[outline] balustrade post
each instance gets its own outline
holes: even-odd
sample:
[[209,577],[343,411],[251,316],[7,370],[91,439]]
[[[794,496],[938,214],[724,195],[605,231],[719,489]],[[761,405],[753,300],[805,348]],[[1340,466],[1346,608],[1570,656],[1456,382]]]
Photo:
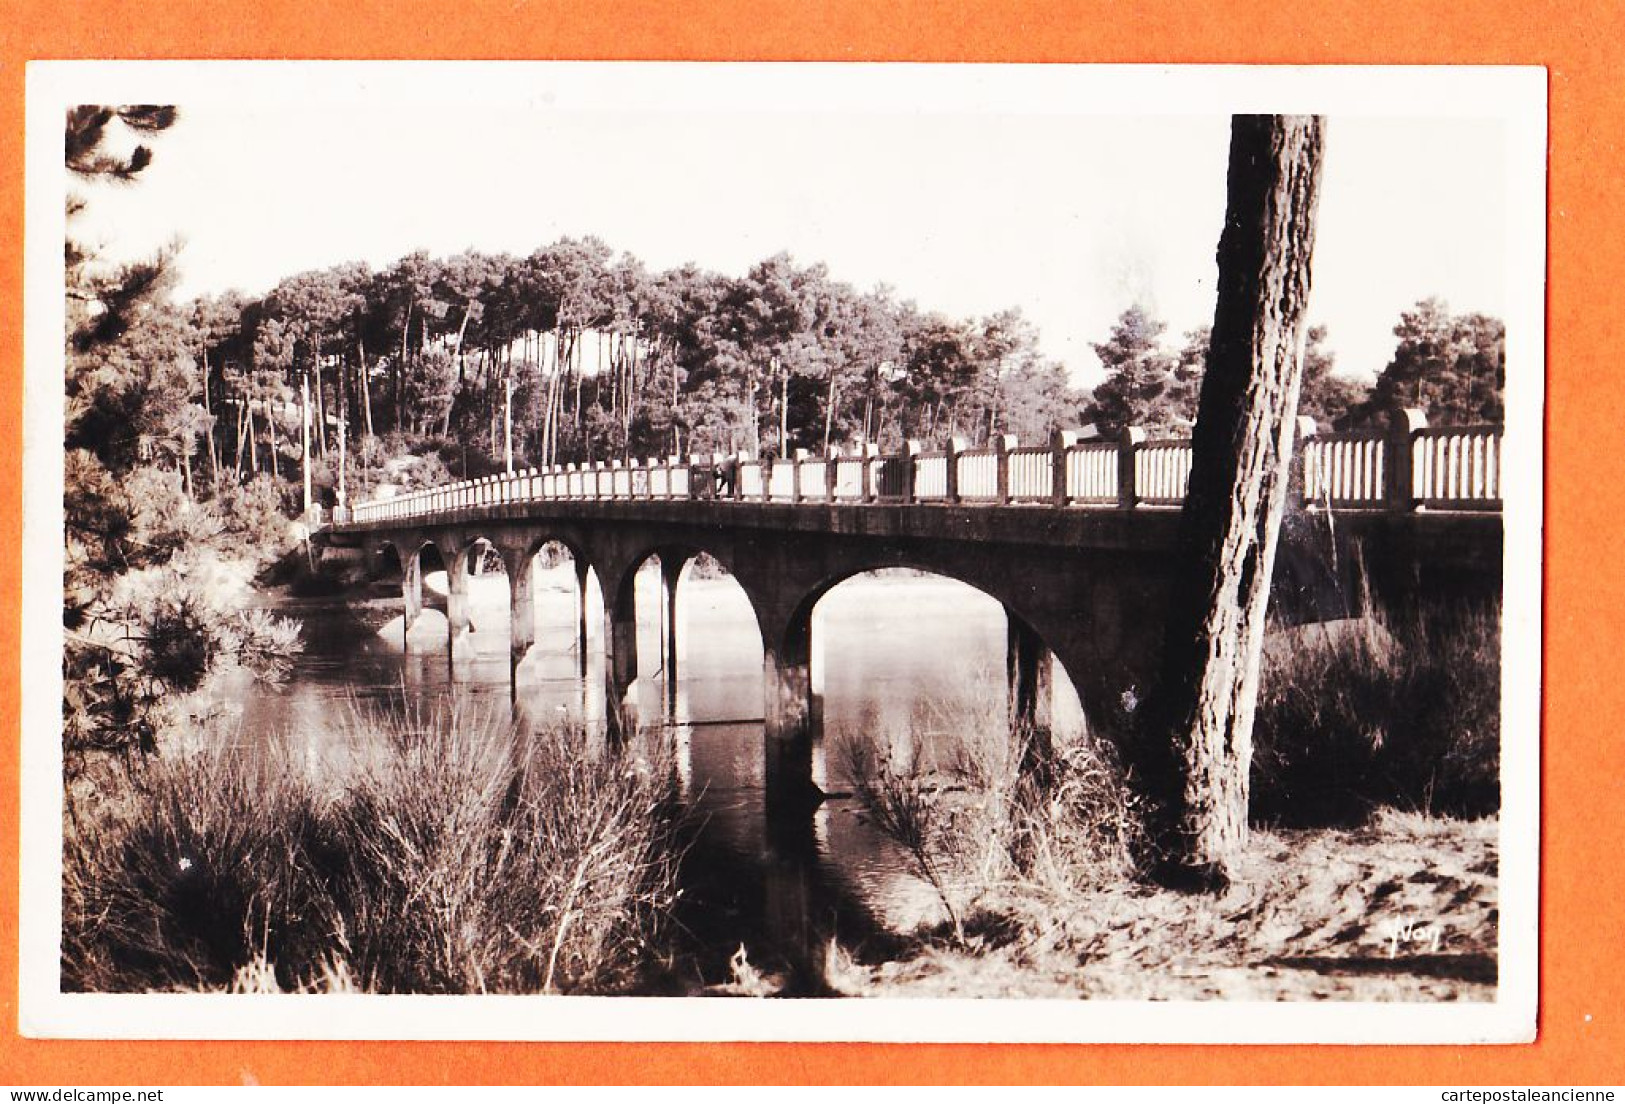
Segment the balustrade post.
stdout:
[[994,449],[996,468],[996,483],[995,500],[998,505],[1007,505],[1010,500],[1009,450],[1017,445],[1015,436],[1007,434],[998,434],[993,436],[991,443]]
[[864,444],[855,449],[860,459],[860,501],[867,504],[874,500],[873,458],[878,454],[878,445]]
[[1289,469],[1287,499],[1288,509],[1300,509],[1306,501],[1305,487],[1307,448],[1308,444],[1318,431],[1317,423],[1312,417],[1301,415],[1297,419],[1293,451]]
[[1146,439],[1145,430],[1139,427],[1125,427],[1118,449],[1118,508],[1133,509],[1138,503],[1136,472],[1136,450]]
[[1078,435],[1075,431],[1057,430],[1052,435],[1051,443],[1052,457],[1052,504],[1057,507],[1064,507],[1069,500],[1068,475],[1068,461],[1071,449],[1078,439]]
[[905,453],[902,461],[904,490],[903,499],[905,503],[916,503],[919,498],[916,484],[919,465],[918,456],[921,451],[921,442],[916,439],[910,439],[905,442]]
[[966,446],[965,439],[955,436],[951,436],[946,439],[944,446],[946,468],[945,491],[948,504],[958,504],[960,500],[959,487],[959,454]]
[[825,450],[825,497],[827,502],[834,503],[836,499],[841,451],[838,446],[831,446]]
[[793,453],[792,460],[792,475],[791,498],[792,503],[800,504],[803,500],[802,481],[802,465],[808,458],[810,454],[806,448],[796,448]]
[[1416,495],[1414,449],[1415,435],[1428,425],[1425,413],[1418,408],[1405,408],[1396,412],[1390,425],[1388,437],[1387,478],[1388,484],[1387,491],[1388,507],[1392,512],[1406,513],[1415,511],[1420,504]]

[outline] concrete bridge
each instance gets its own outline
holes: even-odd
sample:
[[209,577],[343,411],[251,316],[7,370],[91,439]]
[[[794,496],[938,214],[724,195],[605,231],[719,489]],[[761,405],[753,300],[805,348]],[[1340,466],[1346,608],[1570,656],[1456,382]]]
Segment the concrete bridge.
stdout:
[[[1119,442],[1081,441],[1066,432],[1035,448],[1001,437],[986,448],[880,454],[873,450],[738,463],[729,484],[718,489],[714,461],[678,458],[534,469],[402,494],[339,511],[317,540],[362,548],[373,567],[399,559],[407,628],[421,611],[425,553],[447,568],[450,648],[469,631],[468,580],[471,557],[484,542],[501,554],[510,583],[512,658],[515,667],[535,640],[535,554],[548,542],[562,543],[574,556],[579,586],[579,639],[585,653],[588,570],[597,573],[603,598],[606,701],[623,703],[638,671],[634,576],[651,557],[658,557],[668,612],[662,658],[668,681],[676,676],[677,579],[689,559],[706,552],[730,572],[749,599],[763,643],[767,779],[770,799],[791,798],[810,786],[813,743],[821,725],[821,689],[814,681],[812,612],[823,595],[846,578],[879,568],[911,567],[962,581],[1000,601],[1007,613],[1011,725],[1043,732],[1055,665],[1071,679],[1093,730],[1118,732],[1156,669],[1189,456],[1188,441],[1154,440],[1132,429]],[[1418,411],[1407,411],[1389,433],[1320,435],[1303,419],[1274,590],[1278,610],[1297,621],[1344,615],[1350,565],[1362,562],[1375,592],[1390,602],[1500,594],[1502,541],[1498,426],[1428,428]]]

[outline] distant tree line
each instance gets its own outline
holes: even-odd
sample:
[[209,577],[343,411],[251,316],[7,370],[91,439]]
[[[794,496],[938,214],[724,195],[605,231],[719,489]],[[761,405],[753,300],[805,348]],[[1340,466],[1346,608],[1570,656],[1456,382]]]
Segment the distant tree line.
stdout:
[[[1016,308],[978,319],[955,319],[899,300],[885,287],[864,292],[780,253],[735,278],[689,266],[659,273],[591,238],[561,240],[523,257],[469,252],[439,260],[419,251],[376,273],[360,263],[297,274],[258,299],[230,294],[189,303],[166,322],[163,339],[183,349],[194,367],[169,383],[191,392],[163,406],[165,425],[146,435],[191,480],[196,469],[298,480],[303,387],[309,396],[317,485],[332,484],[340,434],[351,448],[349,478],[362,490],[380,477],[400,482],[482,474],[507,467],[744,449],[757,455],[870,443],[893,449],[909,438],[936,445],[953,435],[977,445],[1002,432],[1041,441],[1054,429],[1088,425],[1109,436],[1132,424],[1171,434],[1189,433],[1207,354],[1206,326],[1169,348],[1163,324],[1137,305],[1125,311],[1096,351],[1107,374],[1091,395],[1073,387],[1063,366],[1039,353],[1037,332]],[[1395,357],[1372,385],[1334,372],[1324,326],[1308,334],[1301,409],[1327,428],[1375,424],[1397,406],[1420,405],[1439,423],[1498,420],[1504,383],[1504,327],[1483,315],[1455,316],[1438,300],[1426,300],[1401,316]],[[131,424],[115,409],[98,429]]]
[[[1334,356],[1326,347],[1327,329],[1320,325],[1307,330],[1298,413],[1313,417],[1322,430],[1366,428],[1384,424],[1394,411],[1408,407],[1422,408],[1434,424],[1498,423],[1504,417],[1505,329],[1502,321],[1482,314],[1453,315],[1443,301],[1429,297],[1403,313],[1393,332],[1399,341],[1389,363],[1372,383],[1333,372]],[[1195,419],[1202,374],[1206,366],[1210,332],[1205,326],[1187,333],[1178,349],[1170,348],[1163,339],[1166,326],[1135,305],[1121,315],[1106,341],[1093,346],[1107,373],[1082,413],[1102,434],[1115,435],[1131,424],[1173,435],[1188,433]]]
[[1061,365],[1040,355],[1036,330],[1014,309],[970,321],[924,311],[881,288],[865,293],[780,253],[734,278],[688,266],[654,274],[636,259],[591,238],[562,240],[524,257],[469,252],[441,260],[416,252],[377,273],[357,263],[292,276],[257,300],[231,295],[201,299],[180,310],[173,324],[191,348],[194,414],[172,425],[171,445],[213,472],[291,474],[300,456],[301,391],[309,388],[314,454],[329,483],[340,433],[353,451],[351,478],[362,479],[404,453],[438,457],[457,475],[476,475],[505,467],[718,451],[786,454],[855,442],[894,447],[905,439],[961,436],[979,444],[996,432],[1036,438],[1076,421],[1087,396],[1071,387]]

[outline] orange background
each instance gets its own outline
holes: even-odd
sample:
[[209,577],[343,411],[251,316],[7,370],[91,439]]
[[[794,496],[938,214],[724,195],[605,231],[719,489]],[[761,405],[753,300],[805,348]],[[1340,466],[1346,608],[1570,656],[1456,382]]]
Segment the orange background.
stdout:
[[[1484,1048],[510,1044],[38,1042],[17,1036],[19,628],[14,611],[0,619],[0,1084],[40,1084],[336,1083],[907,1082],[1618,1084],[1625,1081],[1625,867],[1617,845],[1625,827],[1625,673],[1620,667],[1625,497],[1617,476],[1625,415],[1625,374],[1607,357],[1625,352],[1625,253],[1620,247],[1625,175],[1625,8],[1615,0],[1470,0],[1261,3],[1184,0],[1020,2],[746,0],[532,3],[521,0],[329,0],[220,0],[194,5],[158,0],[7,0],[0,15],[0,354],[0,499],[7,547],[20,548],[24,62],[42,58],[431,58],[839,60],[1051,62],[1539,64],[1550,69],[1545,662],[1540,1039],[1534,1045]],[[0,609],[18,610],[19,573],[0,572]]]

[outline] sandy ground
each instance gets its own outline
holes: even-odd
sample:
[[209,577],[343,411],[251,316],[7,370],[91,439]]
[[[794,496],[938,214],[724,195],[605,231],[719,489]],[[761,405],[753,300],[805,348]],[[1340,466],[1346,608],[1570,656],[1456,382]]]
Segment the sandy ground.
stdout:
[[829,965],[830,982],[851,995],[902,997],[1086,997],[1112,999],[1204,999],[1413,1001],[1494,1000],[1497,940],[1497,821],[1461,822],[1383,813],[1368,827],[1344,831],[1255,833],[1247,875],[1222,895],[1208,898],[1132,886],[1086,894],[1047,931],[1031,933],[975,953],[928,945],[909,959],[862,967],[835,951]]

